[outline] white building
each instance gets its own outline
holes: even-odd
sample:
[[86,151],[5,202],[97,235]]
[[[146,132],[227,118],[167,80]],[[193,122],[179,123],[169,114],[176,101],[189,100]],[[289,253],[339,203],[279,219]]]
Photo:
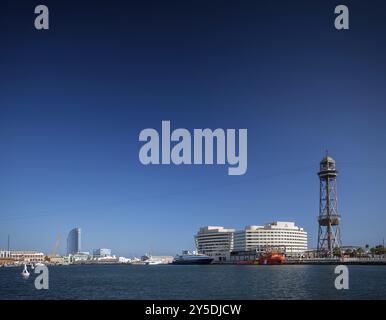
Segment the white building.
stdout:
[[108,257],[112,256],[111,251],[111,249],[103,248],[99,248],[101,249],[94,249],[93,252],[93,258],[99,258]]
[[198,232],[195,236],[195,240],[196,246],[198,253],[207,255],[213,257],[215,261],[225,261],[229,260],[230,253],[233,249],[233,236],[236,229],[226,229],[220,226],[206,226],[200,228]]
[[0,251],[0,259],[11,259],[11,251]]
[[307,232],[302,228],[296,226],[294,222],[283,222],[277,221],[261,226],[248,226],[243,230],[236,231],[234,234],[234,240],[233,251],[250,251],[254,250],[263,251],[268,248],[278,249],[283,250],[286,254],[293,255],[301,254],[308,249],[307,240]]
[[85,262],[89,260],[90,260],[91,256],[90,256],[89,252],[80,252],[73,254],[69,254],[68,256],[68,260],[70,263],[74,263]]
[[3,251],[3,252],[0,256],[2,258],[9,258],[14,260],[15,261],[20,262],[24,262],[28,263],[31,262],[36,263],[45,261],[44,260],[44,253],[40,252],[30,251]]
[[121,263],[128,263],[132,260],[131,259],[124,257],[118,257],[118,262]]

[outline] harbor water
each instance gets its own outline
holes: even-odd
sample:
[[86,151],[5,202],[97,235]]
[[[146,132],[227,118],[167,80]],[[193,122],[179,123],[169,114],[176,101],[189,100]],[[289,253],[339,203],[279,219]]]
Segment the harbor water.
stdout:
[[329,265],[288,265],[266,266],[212,265],[193,265],[189,266],[167,265],[134,266],[130,265],[70,265],[68,266],[49,266],[49,290],[36,290],[34,283],[36,276],[31,269],[31,276],[27,279],[23,279],[21,275],[22,267],[0,268],[0,299],[158,299],[386,299],[386,266],[348,266],[349,272],[349,290],[336,290],[334,283],[335,279],[338,275],[334,273],[335,266]]

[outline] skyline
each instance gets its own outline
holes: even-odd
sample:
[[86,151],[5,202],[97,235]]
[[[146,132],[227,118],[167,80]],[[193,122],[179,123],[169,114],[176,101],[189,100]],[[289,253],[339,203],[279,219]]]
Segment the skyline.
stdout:
[[[308,232],[309,247],[316,247],[318,226],[317,221],[319,201],[319,164],[327,148],[337,164],[338,207],[342,217],[341,231],[343,245],[375,245],[381,243],[386,233],[384,196],[386,192],[386,126],[386,84],[385,3],[374,0],[374,8],[358,1],[350,1],[350,30],[336,31],[333,25],[335,0],[311,4],[307,1],[264,3],[239,2],[237,6],[222,1],[153,2],[144,4],[113,1],[108,8],[96,1],[92,6],[84,3],[47,1],[50,11],[50,30],[40,32],[33,30],[33,1],[18,3],[7,1],[1,18],[0,39],[3,49],[0,53],[0,247],[7,248],[7,235],[11,234],[11,247],[51,252],[58,234],[63,236],[59,252],[65,253],[65,237],[73,227],[82,227],[82,247],[88,250],[106,247],[123,256],[138,255],[146,252],[173,255],[184,249],[194,249],[193,236],[201,226],[216,225],[241,229],[246,225],[267,223],[273,221],[293,221]],[[161,120],[170,120],[174,128],[244,128],[248,129],[248,170],[242,176],[227,176],[226,165],[178,166],[145,166],[139,162],[138,153],[142,145],[137,138],[144,128],[160,128]]]

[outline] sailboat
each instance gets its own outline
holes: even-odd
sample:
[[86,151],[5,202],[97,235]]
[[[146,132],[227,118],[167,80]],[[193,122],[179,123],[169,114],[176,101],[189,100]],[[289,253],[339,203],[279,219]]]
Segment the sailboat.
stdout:
[[24,264],[24,268],[21,274],[24,279],[27,279],[30,275],[30,273],[28,272],[26,264]]

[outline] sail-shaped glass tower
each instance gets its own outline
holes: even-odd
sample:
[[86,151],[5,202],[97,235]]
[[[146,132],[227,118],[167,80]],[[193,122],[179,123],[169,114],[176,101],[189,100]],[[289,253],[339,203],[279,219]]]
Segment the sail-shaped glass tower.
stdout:
[[79,228],[73,228],[69,233],[67,239],[67,254],[75,254],[81,251],[81,229]]

